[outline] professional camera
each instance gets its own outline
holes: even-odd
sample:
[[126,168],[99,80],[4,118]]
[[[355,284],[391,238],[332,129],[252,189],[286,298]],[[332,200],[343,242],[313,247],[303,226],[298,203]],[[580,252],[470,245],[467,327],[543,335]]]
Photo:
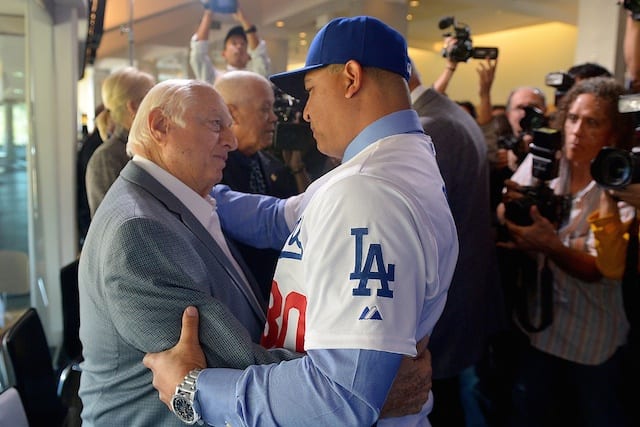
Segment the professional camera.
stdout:
[[623,188],[630,184],[640,182],[640,152],[635,150],[640,150],[640,148],[634,148],[631,152],[621,149],[610,147],[603,147],[598,154],[592,161],[591,166],[591,174],[594,180],[599,184],[604,187],[616,189]]
[[507,123],[503,131],[499,132],[499,136],[497,142],[499,148],[510,150],[517,156],[519,162],[523,160],[527,153],[523,148],[522,140],[525,135],[531,135],[535,129],[538,129],[547,126],[548,120],[542,111],[538,108],[534,106],[524,106],[525,115],[520,121],[521,132],[518,136],[514,135],[508,122],[505,116],[502,120]]
[[555,88],[555,97],[554,104],[557,106],[560,100],[568,91],[575,84],[575,80],[570,74],[563,72],[550,72],[545,77],[545,85]]
[[575,81],[573,77],[567,73],[563,72],[550,72],[545,77],[545,84],[548,86],[553,87],[560,91],[565,92],[569,90],[573,85]]
[[533,129],[533,141],[529,147],[533,159],[532,170],[532,176],[537,179],[538,184],[533,186],[525,186],[521,188],[522,197],[510,201],[505,204],[505,217],[516,224],[523,226],[531,225],[530,208],[535,204],[543,217],[554,223],[560,223],[568,210],[566,197],[555,195],[553,190],[549,188],[546,182],[556,177],[558,173],[559,158],[562,141],[561,133],[556,130],[544,127]]
[[274,112],[278,118],[274,139],[274,148],[281,150],[299,150],[304,151],[316,144],[309,124],[302,119],[302,113],[305,105],[298,100],[286,94],[279,89],[274,87],[275,95]]
[[442,35],[445,37],[455,37],[456,41],[454,45],[449,49],[443,47],[442,56],[450,58],[453,62],[467,62],[469,58],[480,59],[486,59],[484,58],[495,59],[498,57],[498,47],[479,47],[473,48],[470,29],[466,24],[459,24],[452,15],[442,18],[439,22],[439,29],[443,30],[449,27],[453,27],[453,33],[446,33]]
[[525,113],[524,117],[520,120],[520,126],[522,129],[522,133],[527,134],[531,134],[534,130],[548,126],[548,120],[542,111],[542,110],[537,107],[533,106],[525,106],[524,109]]
[[624,0],[622,3],[624,8],[632,12],[632,19],[639,21],[640,19],[640,0]]

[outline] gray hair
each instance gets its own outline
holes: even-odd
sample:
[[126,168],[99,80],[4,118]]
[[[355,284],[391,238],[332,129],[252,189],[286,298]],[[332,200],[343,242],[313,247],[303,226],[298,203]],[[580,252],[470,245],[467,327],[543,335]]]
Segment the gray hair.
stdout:
[[543,91],[536,87],[530,86],[521,86],[514,89],[509,93],[506,104],[506,110],[508,111],[512,109],[511,105],[511,101],[514,94],[518,91],[524,89],[528,89],[532,91],[535,95],[539,97],[542,102],[542,106],[543,104],[546,108],[546,99],[545,95]]
[[268,88],[272,88],[271,82],[265,77],[255,72],[244,70],[233,70],[225,73],[215,81],[214,87],[222,97],[226,104],[238,104],[252,99],[254,84],[261,84]]
[[182,128],[186,127],[185,115],[187,111],[193,108],[197,108],[198,100],[197,89],[204,87],[214,89],[209,83],[197,80],[187,79],[170,79],[155,85],[147,94],[140,105],[131,128],[127,145],[127,152],[130,156],[141,152],[151,140],[151,136],[147,119],[153,109],[160,109],[167,118]]

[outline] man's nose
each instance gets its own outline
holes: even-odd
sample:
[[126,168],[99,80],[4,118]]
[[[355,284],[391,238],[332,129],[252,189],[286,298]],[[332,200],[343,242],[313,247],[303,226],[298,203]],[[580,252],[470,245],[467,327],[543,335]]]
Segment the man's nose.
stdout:
[[222,139],[223,143],[228,149],[228,151],[233,151],[237,149],[238,145],[238,143],[234,133],[233,132],[230,127],[226,127],[222,132]]

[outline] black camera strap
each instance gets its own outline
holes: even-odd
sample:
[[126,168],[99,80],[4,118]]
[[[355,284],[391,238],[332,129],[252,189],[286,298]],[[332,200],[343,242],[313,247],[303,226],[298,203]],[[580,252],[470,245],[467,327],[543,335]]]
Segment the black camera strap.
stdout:
[[622,280],[622,285],[623,304],[626,316],[631,325],[637,326],[638,318],[640,314],[640,287],[638,269],[638,265],[639,239],[638,235],[639,229],[637,216],[635,214],[628,229],[629,239],[626,253],[625,268]]
[[[519,266],[515,296],[515,306],[516,316],[520,324],[525,331],[532,333],[540,332],[547,328],[553,321],[553,274],[548,265],[547,256],[544,257],[543,266],[538,276],[538,268],[536,260],[532,259],[523,253],[520,253],[518,262]],[[540,291],[540,317],[538,326],[534,326],[529,312],[530,297],[534,295],[539,285]]]

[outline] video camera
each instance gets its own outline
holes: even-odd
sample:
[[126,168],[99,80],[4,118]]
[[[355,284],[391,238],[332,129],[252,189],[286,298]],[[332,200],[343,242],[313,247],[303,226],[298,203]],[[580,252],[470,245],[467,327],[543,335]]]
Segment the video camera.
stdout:
[[480,59],[497,59],[499,51],[497,47],[473,47],[472,42],[470,28],[465,24],[459,24],[452,15],[441,18],[438,25],[439,29],[443,30],[449,27],[453,27],[453,33],[444,33],[443,36],[448,37],[453,36],[456,40],[455,44],[450,49],[442,48],[442,56],[450,59],[455,62],[467,62],[469,58]]
[[305,151],[310,147],[315,145],[315,141],[309,123],[302,120],[302,113],[305,106],[301,101],[286,94],[276,87],[274,87],[275,99],[274,108],[274,112],[278,118],[274,138],[274,148],[281,150],[296,150]]
[[505,217],[516,224],[523,226],[531,225],[530,208],[535,205],[543,216],[553,223],[559,224],[568,211],[567,197],[555,195],[552,189],[546,183],[558,176],[560,151],[562,144],[562,137],[560,131],[545,127],[539,127],[532,130],[533,141],[529,146],[533,161],[532,168],[532,176],[537,179],[538,184],[533,186],[524,186],[521,190],[523,196],[505,203]]

